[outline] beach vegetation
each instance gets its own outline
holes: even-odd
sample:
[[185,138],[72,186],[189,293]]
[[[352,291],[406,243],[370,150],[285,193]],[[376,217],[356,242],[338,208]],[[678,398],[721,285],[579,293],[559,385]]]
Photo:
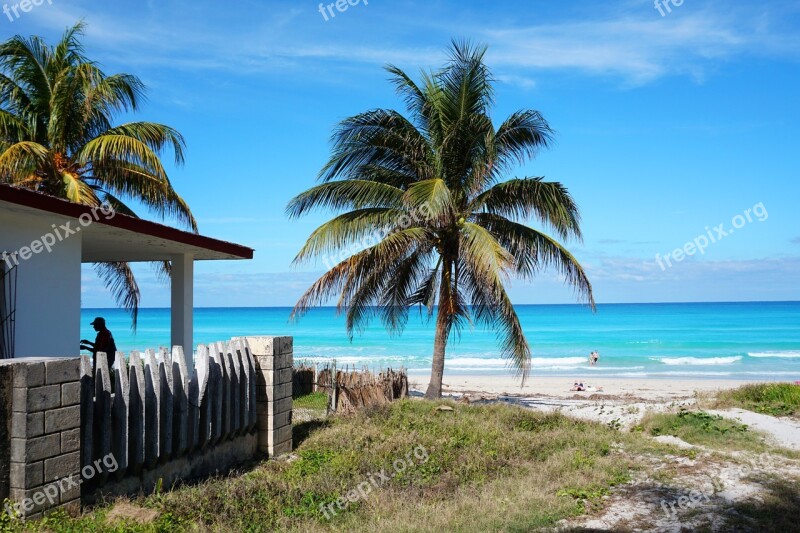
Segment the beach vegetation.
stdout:
[[[136,121],[115,125],[117,115],[139,111],[146,89],[138,77],[123,73],[109,75],[85,55],[81,41],[85,27],[82,22],[68,28],[56,45],[49,45],[40,37],[14,36],[0,44],[0,182],[37,191],[88,206],[106,206],[116,213],[137,216],[130,204],[131,199],[160,217],[172,216],[191,230],[197,231],[196,222],[187,204],[174,189],[161,160],[162,154],[172,150],[175,164],[183,163],[185,142],[178,130],[156,122]],[[140,294],[134,274],[127,262],[97,263],[94,269],[120,305],[131,313],[134,329],[137,321]],[[164,277],[169,275],[169,263],[157,263],[156,268]]]
[[[268,461],[242,472],[155,494],[102,505],[73,519],[60,512],[46,522],[32,522],[26,527],[35,531],[287,531],[372,530],[378,523],[382,531],[434,530],[465,531],[552,529],[560,520],[599,507],[612,487],[625,483],[640,466],[629,452],[641,449],[636,436],[612,430],[602,424],[575,420],[557,413],[545,414],[505,405],[468,406],[454,403],[405,400],[367,409],[349,417],[332,417],[312,431],[296,431],[302,438],[289,460]],[[326,508],[381,472],[391,479],[334,515],[324,513]],[[119,518],[114,509],[119,504],[158,512],[148,524]],[[426,461],[411,457],[402,473],[392,465],[416,449],[425,449]],[[453,411],[438,411],[440,405],[451,407]],[[22,529],[18,521],[6,527]]]
[[496,128],[490,115],[495,104],[494,79],[484,60],[487,48],[455,41],[449,51],[450,60],[440,71],[422,72],[418,83],[397,66],[387,67],[391,80],[407,108],[407,116],[392,109],[373,109],[343,120],[332,134],[332,155],[317,177],[321,183],[290,200],[286,212],[295,219],[315,210],[334,211],[336,216],[315,230],[296,256],[295,263],[323,259],[329,270],[311,286],[294,307],[292,318],[299,318],[311,308],[335,300],[339,312],[345,314],[347,334],[361,333],[377,317],[391,333],[402,333],[413,307],[435,324],[432,371],[426,398],[440,398],[447,342],[473,326],[496,329],[501,353],[523,384],[530,371],[531,349],[505,286],[511,278],[530,280],[547,268],[556,270],[582,301],[594,308],[592,286],[580,263],[561,242],[582,239],[579,208],[564,184],[537,176],[509,178],[515,167],[531,160],[553,143],[554,131],[539,111],[526,109],[514,112]]
[[716,408],[727,407],[737,407],[772,416],[781,416],[800,417],[800,385],[789,383],[754,383],[716,393],[710,403]]
[[746,425],[730,419],[700,411],[682,409],[676,413],[647,413],[639,425],[644,432],[653,436],[667,435],[676,437],[688,443],[724,451],[739,450],[758,452],[763,452],[769,449],[762,434],[752,430]]

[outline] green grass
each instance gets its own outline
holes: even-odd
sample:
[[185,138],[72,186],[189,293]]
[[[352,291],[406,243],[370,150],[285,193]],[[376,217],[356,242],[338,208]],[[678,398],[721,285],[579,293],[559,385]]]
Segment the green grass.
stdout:
[[[552,528],[562,518],[578,515],[600,504],[612,486],[625,482],[638,463],[628,452],[642,445],[642,436],[616,431],[604,425],[573,420],[558,414],[544,414],[504,405],[467,406],[448,402],[403,401],[365,411],[352,417],[336,417],[323,421],[310,421],[295,430],[308,436],[296,449],[296,460],[266,462],[249,472],[135,500],[134,504],[158,510],[162,514],[154,524],[106,523],[107,506],[73,520],[59,514],[46,522],[33,523],[29,529],[43,531],[250,531],[285,530],[294,531],[371,530],[379,523],[381,531],[437,530],[448,531],[502,530],[523,531]],[[319,505],[337,501],[382,470],[392,478],[328,520]],[[393,461],[410,458],[407,469],[395,473]],[[445,402],[455,410],[446,413],[435,408]],[[19,523],[9,527],[19,531]]]
[[[453,403],[406,400],[366,410],[354,416],[312,420],[295,426],[296,448],[292,459],[264,462],[250,471],[132,500],[133,506],[157,510],[159,518],[148,524],[123,521],[108,522],[113,506],[102,506],[73,519],[59,512],[46,520],[26,524],[0,519],[0,531],[30,531],[52,532],[107,531],[165,532],[170,531],[341,531],[362,530],[401,531],[551,531],[560,520],[602,508],[613,487],[628,481],[634,472],[667,452],[667,447],[653,442],[649,435],[670,434],[692,443],[724,450],[765,451],[761,436],[741,424],[701,412],[685,411],[675,414],[648,414],[636,432],[622,432],[610,426],[572,419],[557,413],[546,414],[501,404],[472,406]],[[383,471],[390,478],[328,519],[320,506],[338,501]],[[770,505],[743,509],[743,518],[759,524],[769,518],[769,510],[797,506],[797,490],[781,497],[778,486]],[[396,472],[392,464],[399,459],[407,460],[405,469]],[[449,405],[454,411],[438,411],[440,405]]]
[[293,399],[293,407],[296,408],[309,409],[317,411],[323,411],[327,410],[328,402],[328,395],[324,392],[317,392],[297,397]]
[[774,416],[787,416],[800,417],[800,386],[788,383],[764,383],[745,385],[735,389],[723,391],[716,395],[714,402],[714,407],[737,407]]
[[641,429],[653,436],[668,435],[677,437],[691,444],[699,445],[722,450],[742,450],[758,452],[766,451],[768,447],[764,444],[762,435],[752,431],[744,424],[702,411],[689,411],[683,409],[676,414],[670,413],[649,414],[644,417],[641,423],[636,429]]

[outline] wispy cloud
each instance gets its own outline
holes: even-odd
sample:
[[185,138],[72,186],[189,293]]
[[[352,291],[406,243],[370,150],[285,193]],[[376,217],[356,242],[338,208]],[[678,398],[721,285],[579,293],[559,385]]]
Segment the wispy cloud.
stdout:
[[741,54],[780,56],[797,59],[800,54],[800,41],[792,32],[784,32],[764,17],[752,18],[752,12],[722,13],[720,9],[695,11],[667,20],[657,17],[624,15],[615,20],[585,21],[539,25],[519,28],[486,30],[485,34],[495,45],[490,53],[492,61],[498,64],[533,70],[577,70],[592,74],[621,76],[633,84],[642,84],[670,74],[686,74],[702,79],[711,62],[731,59]]
[[[218,20],[219,6],[199,3],[193,6],[193,23],[176,28],[175,19],[181,12],[153,13],[151,8],[138,15],[139,21],[122,20],[107,14],[91,14],[88,32],[92,40],[102,44],[106,52],[129,65],[147,65],[198,71],[234,71],[245,74],[260,74],[292,69],[309,74],[345,65],[352,67],[390,63],[411,66],[435,67],[442,63],[444,43],[453,35],[466,35],[490,45],[489,60],[496,67],[499,80],[528,89],[537,87],[536,75],[549,71],[577,71],[587,75],[616,77],[631,85],[644,84],[669,75],[689,75],[701,81],[718,61],[728,61],[744,55],[788,58],[796,61],[800,56],[800,37],[782,24],[783,12],[792,9],[780,2],[747,6],[706,9],[688,5],[668,18],[660,18],[650,2],[628,2],[624,8],[598,17],[596,12],[586,14],[586,18],[530,25],[497,25],[487,28],[483,21],[460,18],[445,26],[432,27],[424,20],[405,18],[395,21],[410,35],[419,34],[420,38],[391,43],[377,24],[364,31],[344,33],[322,33],[310,7],[304,10],[289,5],[267,9],[256,4],[224,13],[230,24]],[[61,28],[76,21],[87,8],[76,5],[54,7],[43,14],[49,27]],[[392,20],[392,7],[375,5],[369,13]]]

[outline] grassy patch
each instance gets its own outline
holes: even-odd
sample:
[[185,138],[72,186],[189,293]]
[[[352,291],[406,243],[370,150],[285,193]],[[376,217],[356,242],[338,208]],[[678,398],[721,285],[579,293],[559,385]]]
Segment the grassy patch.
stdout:
[[328,395],[324,392],[317,392],[297,397],[293,399],[293,407],[296,409],[308,409],[318,411],[324,411],[327,409],[328,401]]
[[689,443],[724,450],[743,450],[760,452],[767,450],[761,434],[751,431],[746,425],[701,411],[681,410],[678,414],[663,413],[656,414],[652,413],[645,416],[639,427],[652,436],[668,435],[677,437]]
[[[246,531],[282,530],[297,531],[368,530],[379,524],[382,531],[437,530],[456,531],[496,530],[521,531],[552,528],[556,522],[602,504],[602,498],[614,484],[625,482],[636,463],[625,452],[642,445],[642,436],[618,432],[606,426],[571,419],[558,414],[543,414],[503,405],[468,406],[451,403],[407,400],[366,411],[350,418],[335,417],[310,432],[297,449],[293,461],[270,461],[250,472],[136,500],[134,504],[159,511],[159,518],[151,524],[137,525],[129,523],[105,524],[106,507],[74,520],[60,515],[39,529],[51,531],[167,531],[200,530]],[[376,478],[379,471],[388,476],[368,493],[327,518],[320,506],[330,504]],[[437,406],[447,403],[454,411],[437,411]]]
[[746,385],[731,390],[721,391],[712,402],[714,408],[725,407],[737,407],[774,416],[787,416],[800,417],[800,386],[788,383],[763,383]]

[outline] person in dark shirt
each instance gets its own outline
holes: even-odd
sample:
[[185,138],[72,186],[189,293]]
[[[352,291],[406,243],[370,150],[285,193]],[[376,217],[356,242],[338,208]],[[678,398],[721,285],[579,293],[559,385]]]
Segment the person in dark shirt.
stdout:
[[93,343],[85,339],[81,340],[81,349],[90,351],[93,355],[93,368],[96,368],[96,357],[98,353],[102,352],[106,354],[110,370],[115,362],[115,354],[117,350],[112,333],[107,329],[105,319],[97,316],[91,324],[97,333],[96,339]]

